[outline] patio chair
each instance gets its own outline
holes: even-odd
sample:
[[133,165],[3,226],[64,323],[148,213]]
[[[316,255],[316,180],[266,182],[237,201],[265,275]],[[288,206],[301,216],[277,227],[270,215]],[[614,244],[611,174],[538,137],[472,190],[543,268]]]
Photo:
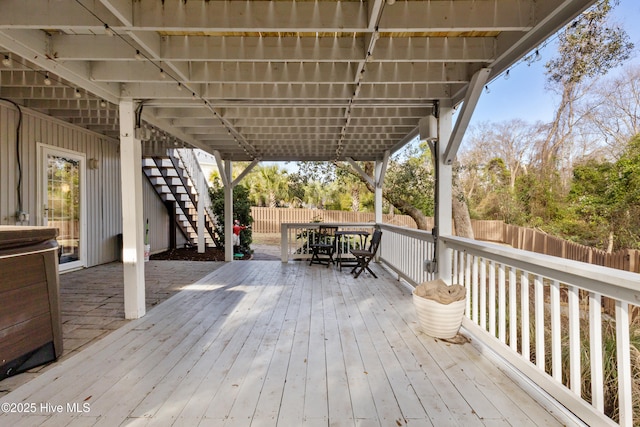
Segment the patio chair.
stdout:
[[370,262],[374,257],[378,249],[381,240],[382,232],[381,230],[375,230],[369,245],[368,249],[364,250],[350,250],[351,254],[356,258],[357,265],[352,269],[351,274],[354,274],[354,278],[356,278],[366,269],[374,278],[378,278],[373,271],[368,266]]
[[312,251],[312,257],[309,265],[316,264],[321,264],[329,266],[329,265],[334,263],[333,255],[334,255],[336,247],[336,233],[339,227],[335,226],[320,226],[318,230],[317,239],[309,246]]

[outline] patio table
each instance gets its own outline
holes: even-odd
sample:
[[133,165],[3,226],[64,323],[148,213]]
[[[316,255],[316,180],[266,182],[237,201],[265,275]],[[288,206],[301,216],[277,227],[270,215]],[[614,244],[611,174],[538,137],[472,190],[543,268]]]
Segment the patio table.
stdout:
[[344,251],[343,237],[348,244],[351,237],[358,237],[359,249],[365,248],[367,240],[370,235],[369,231],[353,230],[340,230],[336,232],[337,246],[337,253],[336,262],[341,272],[343,266],[352,267],[358,264],[353,256],[344,257],[344,255],[350,253]]

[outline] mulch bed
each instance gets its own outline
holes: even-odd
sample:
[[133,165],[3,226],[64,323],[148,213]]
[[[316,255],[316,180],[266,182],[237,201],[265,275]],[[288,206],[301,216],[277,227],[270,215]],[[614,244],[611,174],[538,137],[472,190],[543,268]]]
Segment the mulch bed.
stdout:
[[[198,249],[194,247],[180,248],[173,249],[160,253],[151,255],[149,260],[172,260],[195,261],[225,261],[224,248],[206,248],[205,253],[198,253]],[[246,256],[242,259],[250,259],[250,256]]]

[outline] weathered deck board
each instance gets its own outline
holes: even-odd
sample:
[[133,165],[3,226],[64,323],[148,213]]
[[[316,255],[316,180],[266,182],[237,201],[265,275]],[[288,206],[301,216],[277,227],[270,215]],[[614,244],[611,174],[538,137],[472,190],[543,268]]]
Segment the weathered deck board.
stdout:
[[346,271],[294,262],[286,264],[274,261],[231,262],[149,311],[144,318],[132,322],[2,398],[0,402],[24,402],[60,404],[89,402],[90,412],[51,414],[39,412],[34,415],[0,414],[0,425],[61,425],[292,426],[376,426],[407,425],[424,426],[457,425],[562,425],[469,344],[453,345],[422,335],[415,319],[410,293],[379,267],[379,280],[365,275],[355,280]]

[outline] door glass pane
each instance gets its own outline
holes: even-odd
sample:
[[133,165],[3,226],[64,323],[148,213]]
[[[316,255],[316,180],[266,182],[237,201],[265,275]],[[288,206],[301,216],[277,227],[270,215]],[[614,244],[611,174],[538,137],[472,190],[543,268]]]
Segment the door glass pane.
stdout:
[[47,193],[48,197],[47,226],[58,228],[58,243],[60,247],[60,264],[80,260],[80,161],[72,159],[49,154],[47,158]]

